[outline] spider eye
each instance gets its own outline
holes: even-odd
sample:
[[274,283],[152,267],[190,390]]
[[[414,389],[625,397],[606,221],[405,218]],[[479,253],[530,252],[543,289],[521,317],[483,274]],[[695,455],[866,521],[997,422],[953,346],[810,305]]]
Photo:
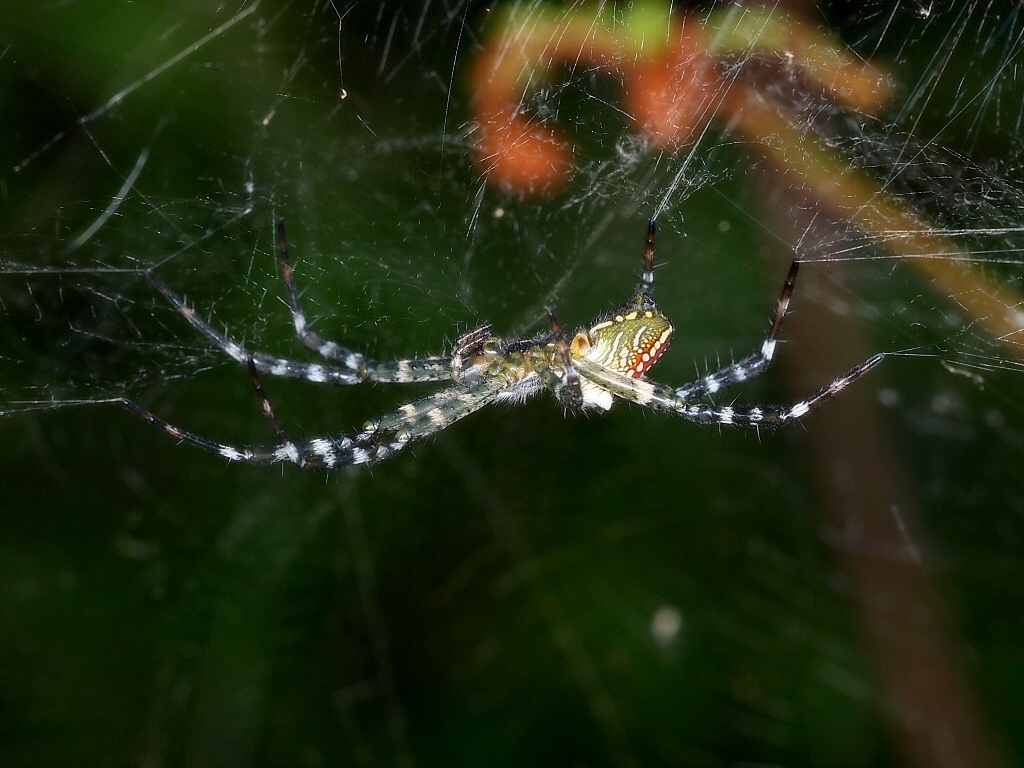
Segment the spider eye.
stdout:
[[584,357],[614,370],[630,378],[640,378],[649,370],[669,346],[674,327],[656,306],[649,309],[638,309],[631,307],[623,307],[602,319],[590,328],[588,333],[592,346],[582,352]]

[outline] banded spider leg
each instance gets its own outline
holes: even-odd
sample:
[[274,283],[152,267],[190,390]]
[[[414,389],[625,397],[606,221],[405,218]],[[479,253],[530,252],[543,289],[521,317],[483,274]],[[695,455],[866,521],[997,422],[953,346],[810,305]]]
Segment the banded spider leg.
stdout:
[[294,274],[290,262],[283,221],[278,218],[276,225],[278,255],[297,336],[304,345],[320,354],[326,361],[341,362],[341,366],[292,360],[258,352],[251,352],[216,330],[190,307],[161,279],[150,269],[146,275],[154,286],[190,324],[229,356],[245,366],[250,357],[259,373],[280,377],[299,379],[317,383],[331,383],[341,385],[354,385],[366,382],[393,383],[435,382],[457,380],[462,373],[465,359],[480,349],[491,337],[489,324],[479,325],[457,338],[450,355],[421,357],[377,362],[332,341],[326,341],[309,329],[294,282]]

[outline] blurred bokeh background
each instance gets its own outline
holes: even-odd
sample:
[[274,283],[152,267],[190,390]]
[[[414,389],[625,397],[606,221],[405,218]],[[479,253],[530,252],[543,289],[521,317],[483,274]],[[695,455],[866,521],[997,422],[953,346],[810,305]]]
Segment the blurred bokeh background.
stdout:
[[[793,62],[788,41],[716,52],[717,77],[775,106],[801,140],[791,145],[765,117],[709,111],[694,142],[673,149],[644,138],[621,99],[629,68],[560,59],[520,93],[522,113],[572,143],[572,169],[558,188],[527,193],[483,179],[471,68],[500,38],[501,4],[465,2],[246,2],[78,0],[5,8],[0,33],[0,407],[0,761],[3,765],[1012,766],[1024,755],[1024,431],[1023,300],[1021,10],[1018,5],[880,1],[772,7],[778,24],[821,31],[820,59],[843,55],[879,68],[891,89],[879,110],[838,106]],[[551,398],[488,408],[386,463],[330,473],[240,466],[180,445],[106,400],[128,396],[194,433],[237,445],[274,441],[243,369],[202,339],[146,281],[149,267],[215,325],[252,348],[310,360],[294,336],[274,252],[273,219],[285,218],[298,284],[316,331],[381,359],[445,351],[459,333],[486,319],[504,336],[543,330],[549,304],[569,329],[622,302],[636,282],[647,217],[659,220],[657,296],[677,335],[652,377],[675,385],[759,347],[791,258],[804,264],[775,368],[717,402],[794,402],[876,351],[890,353],[882,365],[802,423],[775,433],[701,426],[620,403],[608,415],[565,416]],[[311,437],[351,430],[431,387],[333,387],[267,378],[266,389],[290,434]],[[724,8],[639,3],[519,3],[526,29],[562,12],[606,24],[615,40],[642,14],[700,26]],[[872,229],[857,218],[862,190],[909,213]],[[819,181],[794,149],[832,158]]]

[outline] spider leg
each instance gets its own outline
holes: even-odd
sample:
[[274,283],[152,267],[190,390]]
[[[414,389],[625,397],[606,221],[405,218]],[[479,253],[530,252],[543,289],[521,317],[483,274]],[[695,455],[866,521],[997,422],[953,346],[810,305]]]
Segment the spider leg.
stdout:
[[649,298],[653,289],[654,275],[654,267],[656,232],[656,224],[654,219],[650,219],[648,223],[648,227],[645,239],[644,262],[644,268],[641,276],[641,280],[637,287],[637,292],[640,296]]
[[789,406],[717,406],[690,402],[671,387],[642,379],[632,379],[591,361],[579,359],[576,364],[582,375],[618,397],[658,410],[675,413],[687,420],[702,424],[733,424],[747,426],[777,427],[801,418],[829,398],[833,397],[882,361],[884,355],[879,353],[853,368],[820,389],[808,398]]
[[567,408],[576,409],[583,405],[583,396],[580,381],[569,350],[564,338],[561,327],[553,311],[548,307],[547,312],[557,354],[562,365],[562,374],[558,375],[553,369],[548,368],[540,372],[554,391],[560,403]]
[[294,272],[290,262],[289,252],[283,218],[277,218],[275,226],[278,254],[297,338],[307,347],[328,360],[343,362],[347,368],[357,371],[367,360],[363,355],[323,338],[309,329],[294,281]]
[[463,357],[479,349],[483,342],[467,347],[466,338],[490,337],[488,325],[483,325],[462,336],[456,343],[456,348],[451,357],[427,357],[378,363],[358,356],[363,364],[355,369],[316,363],[309,363],[282,358],[260,352],[251,352],[217,331],[199,316],[152,271],[148,271],[147,276],[156,289],[166,298],[189,323],[229,356],[245,366],[251,357],[258,372],[279,377],[301,379],[316,383],[331,383],[341,385],[355,385],[369,381],[395,383],[450,381],[463,368]]
[[685,400],[691,400],[704,395],[714,394],[721,389],[747,380],[763,373],[771,364],[775,351],[779,332],[793,292],[800,263],[793,261],[780,295],[770,330],[759,350],[738,361],[676,389],[675,395]]
[[147,276],[156,289],[165,297],[190,324],[209,339],[226,354],[245,366],[250,357],[259,372],[282,377],[302,379],[318,383],[328,382],[345,385],[359,384],[362,380],[356,371],[319,364],[312,364],[280,358],[258,352],[250,353],[242,346],[219,333],[203,320],[152,271],[148,271]]
[[120,399],[121,404],[132,413],[179,441],[220,456],[228,460],[257,465],[293,463],[302,469],[327,469],[344,466],[371,463],[398,453],[411,441],[425,438],[494,401],[507,384],[504,380],[475,378],[452,386],[402,407],[367,425],[359,433],[333,435],[297,443],[289,440],[273,412],[256,372],[253,377],[264,413],[271,422],[280,441],[275,445],[237,447],[209,440],[179,428],[128,399]]
[[291,440],[288,438],[283,426],[277,417],[266,394],[254,362],[252,357],[247,357],[247,366],[251,382],[265,416],[271,424],[276,434],[281,445],[291,444]]
[[450,357],[433,356],[408,360],[378,362],[368,358],[362,354],[324,338],[309,329],[294,281],[294,271],[291,265],[283,218],[276,221],[276,233],[278,253],[296,335],[303,344],[327,360],[341,362],[345,367],[357,373],[362,381],[390,382],[403,383],[457,379],[463,364],[463,357],[476,349],[461,349],[467,337],[478,341],[477,350],[489,336],[490,324],[482,325],[459,338]]
[[482,351],[487,342],[492,338],[490,331],[491,323],[484,323],[459,336],[454,345],[450,361],[451,379],[457,382],[462,376],[466,359]]
[[407,440],[420,439],[445,428],[496,400],[501,391],[508,388],[508,383],[503,377],[493,378],[473,377],[404,405],[365,425],[364,432],[378,435],[407,435]]

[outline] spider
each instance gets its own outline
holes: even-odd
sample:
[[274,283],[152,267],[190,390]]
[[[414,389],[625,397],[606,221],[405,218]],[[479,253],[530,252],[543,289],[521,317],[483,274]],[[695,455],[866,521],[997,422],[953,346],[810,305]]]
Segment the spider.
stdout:
[[[669,346],[674,328],[652,299],[656,227],[650,220],[645,240],[643,272],[635,293],[625,304],[592,320],[567,342],[552,310],[547,310],[551,329],[528,338],[501,339],[492,335],[490,325],[485,323],[458,337],[449,355],[379,362],[323,338],[309,329],[296,289],[282,220],[276,222],[277,248],[293,322],[299,340],[329,363],[299,362],[245,349],[207,324],[153,272],[147,274],[156,288],[192,326],[233,359],[247,366],[253,389],[279,441],[275,445],[239,447],[218,443],[180,429],[132,401],[120,401],[129,410],[176,439],[232,461],[261,465],[290,462],[304,469],[321,469],[375,462],[394,455],[414,441],[428,437],[493,402],[521,403],[544,390],[550,390],[566,411],[609,410],[618,397],[701,424],[730,424],[772,428],[800,419],[825,400],[841,391],[884,359],[881,353],[854,367],[807,398],[788,407],[715,405],[696,400],[763,373],[772,362],[781,325],[793,292],[799,264],[794,260],[781,292],[769,331],[759,350],[742,359],[677,388],[649,381],[645,376]],[[263,388],[260,374],[347,385],[369,382],[389,383],[448,382],[448,386],[365,424],[361,431],[296,442],[288,438]]]

